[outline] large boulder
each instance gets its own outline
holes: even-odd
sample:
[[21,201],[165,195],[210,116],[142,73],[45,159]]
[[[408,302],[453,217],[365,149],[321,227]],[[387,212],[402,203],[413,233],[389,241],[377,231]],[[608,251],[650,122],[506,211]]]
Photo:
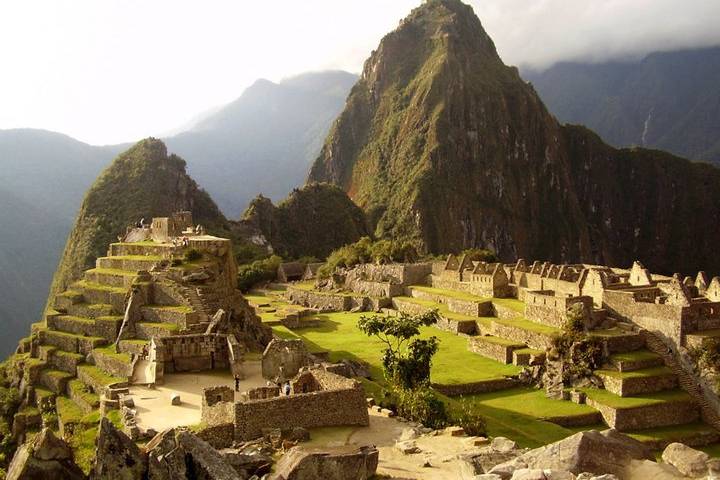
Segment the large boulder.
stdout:
[[37,436],[32,443],[25,443],[18,448],[8,468],[7,480],[83,480],[87,478],[80,468],[74,463],[71,449],[63,440],[56,437],[49,428],[45,428]]
[[212,480],[242,480],[246,477],[240,475],[226,459],[211,445],[187,430],[168,429],[155,436],[146,446],[149,458],[148,475],[149,480],[201,479]]
[[96,443],[96,454],[93,467],[93,479],[101,480],[135,480],[143,477],[147,469],[147,456],[129,437],[115,427],[107,418],[102,417]]
[[374,476],[378,465],[378,450],[374,447],[365,446],[361,447],[346,446],[321,449],[307,449],[303,447],[295,447],[282,457],[276,466],[275,472],[269,480],[312,480],[316,479],[331,480],[366,480]]
[[709,455],[703,452],[696,450],[681,443],[670,443],[663,452],[662,459],[664,462],[673,466],[681,473],[686,476],[693,478],[703,478],[708,475],[708,466],[707,464],[710,459]]
[[593,430],[581,432],[559,441],[527,452],[508,462],[498,465],[490,470],[489,473],[510,472],[520,468],[566,470],[576,475],[586,471],[597,475],[612,474],[622,477],[632,460],[655,460],[652,451],[641,443],[612,429],[601,432]]

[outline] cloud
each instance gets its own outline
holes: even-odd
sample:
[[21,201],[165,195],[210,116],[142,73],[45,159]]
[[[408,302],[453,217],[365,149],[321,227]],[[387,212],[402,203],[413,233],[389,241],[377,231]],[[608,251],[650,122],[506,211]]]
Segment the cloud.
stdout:
[[556,62],[574,60],[596,62],[612,59],[637,58],[651,52],[720,45],[720,1],[716,0],[517,0],[471,0],[471,4],[489,35],[494,39],[499,52],[505,63],[540,68],[547,67]]

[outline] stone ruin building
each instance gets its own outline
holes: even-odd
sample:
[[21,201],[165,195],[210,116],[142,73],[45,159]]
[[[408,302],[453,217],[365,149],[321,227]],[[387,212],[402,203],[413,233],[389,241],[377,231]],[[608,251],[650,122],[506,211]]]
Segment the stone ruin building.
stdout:
[[[33,325],[31,335],[20,342],[14,375],[25,404],[44,412],[55,407],[56,402],[71,400],[86,414],[98,408],[103,412],[121,407],[130,384],[161,384],[165,373],[230,369],[234,375],[243,376],[243,359],[246,351],[260,351],[272,340],[271,330],[262,324],[236,287],[237,268],[229,240],[206,234],[201,226],[193,226],[191,212],[179,212],[169,217],[154,218],[150,224],[130,227],[120,242],[111,244],[106,256],[97,259],[95,267],[85,272],[84,277],[57,296],[42,322]],[[24,429],[39,424],[40,418],[16,418],[16,436],[20,439]],[[74,427],[58,407],[60,432],[71,432]],[[137,426],[127,425],[134,439],[139,435]]]
[[[365,394],[361,384],[356,380],[349,378],[339,365],[322,362],[310,355],[302,340],[287,340],[273,339],[264,350],[262,361],[262,374],[268,381],[268,386],[254,388],[241,394],[241,399],[236,401],[232,389],[225,386],[204,388],[201,412],[202,422],[213,431],[213,441],[216,448],[228,447],[235,441],[251,440],[261,436],[268,429],[285,429],[336,426],[369,426],[369,419]],[[287,384],[289,392],[284,392]]]
[[[485,263],[451,255],[443,262],[383,265],[365,264],[348,269],[339,269],[326,279],[317,279],[312,289],[306,284],[287,283],[284,295],[287,300],[315,312],[334,311],[401,311],[412,314],[438,308],[439,318],[436,327],[467,337],[469,350],[502,363],[526,366],[532,372],[542,372],[552,365],[546,357],[555,336],[561,332],[570,309],[579,314],[587,334],[602,344],[604,366],[592,372],[600,385],[568,393],[553,371],[543,380],[549,395],[588,404],[598,411],[581,419],[551,418],[562,425],[592,425],[601,421],[622,431],[634,431],[657,427],[704,424],[682,441],[702,445],[720,440],[720,405],[715,377],[699,371],[688,352],[720,336],[720,278],[709,279],[702,271],[695,278],[652,274],[637,261],[627,269],[585,264],[558,265],[546,262]],[[528,378],[509,377],[458,385],[432,385],[438,390],[452,396],[500,390],[522,384]],[[628,407],[621,398],[640,395],[649,399]],[[297,327],[304,326],[301,317]]]

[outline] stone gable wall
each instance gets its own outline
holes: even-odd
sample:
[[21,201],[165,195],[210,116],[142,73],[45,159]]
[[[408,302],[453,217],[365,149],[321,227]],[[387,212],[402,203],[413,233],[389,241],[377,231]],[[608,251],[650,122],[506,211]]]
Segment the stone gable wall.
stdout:
[[227,336],[220,334],[195,334],[191,335],[181,335],[167,336],[156,340],[164,345],[162,359],[157,360],[164,362],[164,373],[170,373],[177,372],[229,368],[230,364],[228,356]]
[[354,425],[365,426],[369,425],[369,419],[364,391],[359,385],[357,388],[314,392],[266,399],[235,403],[235,441],[244,441],[260,437],[264,428],[286,428],[295,427],[312,428],[317,427]]
[[645,302],[637,302],[634,291],[610,290],[605,290],[603,297],[603,303],[609,311],[623,319],[631,321],[647,330],[658,333],[673,341],[676,345],[680,345],[682,335],[687,332],[686,321],[683,307]]

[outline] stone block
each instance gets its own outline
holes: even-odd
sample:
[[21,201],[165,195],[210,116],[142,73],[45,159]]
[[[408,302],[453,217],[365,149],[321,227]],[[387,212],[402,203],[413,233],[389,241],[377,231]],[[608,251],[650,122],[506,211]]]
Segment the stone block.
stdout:
[[171,393],[170,396],[170,401],[171,405],[176,406],[182,405],[181,404],[181,398],[179,394],[177,393]]

